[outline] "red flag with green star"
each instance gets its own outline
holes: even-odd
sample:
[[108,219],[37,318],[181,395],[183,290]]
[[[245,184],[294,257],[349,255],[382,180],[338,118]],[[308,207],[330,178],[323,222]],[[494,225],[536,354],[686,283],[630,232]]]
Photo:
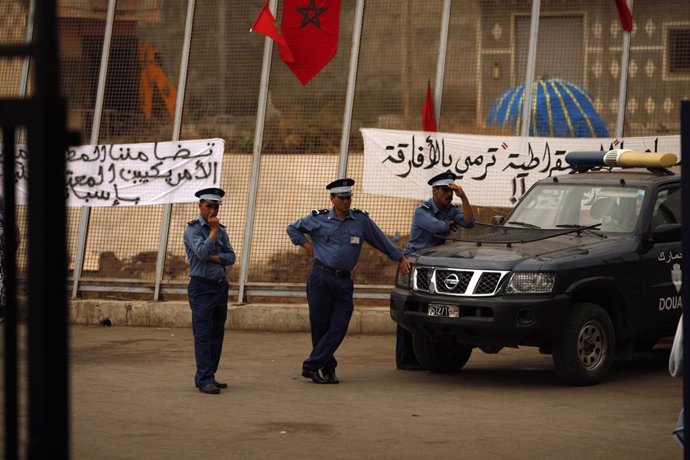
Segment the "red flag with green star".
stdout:
[[337,49],[339,30],[340,0],[285,0],[283,6],[281,30],[294,56],[294,62],[285,62],[304,86],[335,56]]

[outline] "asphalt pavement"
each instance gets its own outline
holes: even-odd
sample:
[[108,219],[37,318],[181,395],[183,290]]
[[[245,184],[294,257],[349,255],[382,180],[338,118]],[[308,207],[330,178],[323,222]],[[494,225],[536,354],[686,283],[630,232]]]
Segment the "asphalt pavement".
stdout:
[[555,377],[550,358],[531,348],[505,350],[490,356],[476,350],[464,370],[453,375],[395,370],[394,359],[395,335],[348,335],[337,354],[339,385],[316,385],[300,376],[301,363],[311,347],[308,333],[227,331],[218,379],[231,385],[219,395],[203,395],[195,389],[192,334],[190,328],[168,328],[71,326],[70,333],[72,459],[249,459],[346,458],[387,459],[446,458],[483,459],[682,459],[682,451],[671,436],[682,401],[682,381],[668,376],[668,343],[631,361],[615,365],[607,382],[589,387],[566,387]]

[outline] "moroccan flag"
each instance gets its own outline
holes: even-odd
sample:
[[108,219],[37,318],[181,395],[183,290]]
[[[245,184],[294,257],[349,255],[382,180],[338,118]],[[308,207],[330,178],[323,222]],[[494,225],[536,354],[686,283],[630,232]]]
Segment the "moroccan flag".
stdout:
[[276,42],[278,46],[281,59],[286,62],[294,62],[294,57],[286,40],[275,24],[276,20],[268,6],[268,0],[267,0],[264,5],[250,30],[256,32],[263,34]]
[[339,30],[340,0],[284,0],[281,27],[282,32],[290,47],[295,59],[291,62],[286,61],[287,65],[304,86],[335,56],[337,49]]
[[632,14],[629,8],[626,0],[615,0],[618,11],[619,17],[623,30],[627,32],[631,32],[633,27],[633,19]]
[[430,83],[428,80],[426,98],[423,108],[422,116],[423,128],[424,131],[436,132],[437,128],[434,111],[434,105],[430,87]]

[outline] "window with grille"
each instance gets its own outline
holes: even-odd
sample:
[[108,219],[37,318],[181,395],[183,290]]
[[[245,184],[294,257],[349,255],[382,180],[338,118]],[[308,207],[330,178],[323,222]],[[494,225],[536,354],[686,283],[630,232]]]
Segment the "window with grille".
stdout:
[[668,45],[667,49],[668,57],[668,71],[675,74],[682,73],[690,73],[690,29],[672,29],[668,31]]

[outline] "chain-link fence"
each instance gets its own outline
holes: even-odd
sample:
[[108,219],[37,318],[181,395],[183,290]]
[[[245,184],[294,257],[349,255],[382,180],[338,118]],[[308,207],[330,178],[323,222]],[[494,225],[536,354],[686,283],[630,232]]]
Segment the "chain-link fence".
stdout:
[[[635,0],[633,9],[634,27],[626,43],[614,0],[541,0],[536,31],[533,2],[482,0],[341,0],[338,53],[308,85],[302,85],[273,51],[266,67],[262,64],[265,36],[248,31],[265,1],[227,2],[223,0],[117,1],[63,0],[58,2],[62,89],[69,102],[69,127],[81,134],[82,144],[134,143],[221,137],[226,142],[220,185],[228,192],[220,211],[239,259],[230,279],[249,294],[300,295],[310,262],[302,250],[291,245],[284,229],[294,219],[331,204],[324,186],[342,173],[357,180],[353,206],[364,209],[399,247],[404,247],[416,201],[363,193],[363,144],[359,129],[365,127],[419,130],[427,83],[436,95],[439,131],[469,134],[521,134],[522,123],[490,123],[489,113],[505,94],[523,85],[530,70],[534,75],[534,91],[549,91],[554,104],[570,96],[557,81],[581,88],[610,136],[679,134],[678,102],[688,96],[690,73],[690,11],[681,0]],[[104,208],[68,208],[68,246],[74,294],[84,295],[90,291],[150,295],[161,285],[163,296],[183,293],[188,269],[181,237],[187,221],[197,216],[196,203]],[[395,264],[371,248],[366,248],[354,274],[358,293],[392,284]],[[30,27],[30,1],[0,0],[0,41],[23,42]],[[0,92],[4,98],[22,94],[22,61],[0,60]],[[573,137],[580,128],[574,120],[551,124],[546,135]],[[20,232],[26,234],[26,206],[18,210]],[[19,270],[27,269],[25,241],[19,251]],[[487,222],[493,210],[477,209],[479,221]],[[265,113],[261,98],[262,76],[267,77]],[[539,107],[534,106],[529,127],[535,129]],[[353,51],[358,54],[356,73],[349,71]],[[280,23],[283,4],[277,0],[275,15]],[[618,126],[621,102],[625,108],[622,126]],[[109,57],[103,66],[104,43]],[[115,14],[109,23],[109,7]]]

